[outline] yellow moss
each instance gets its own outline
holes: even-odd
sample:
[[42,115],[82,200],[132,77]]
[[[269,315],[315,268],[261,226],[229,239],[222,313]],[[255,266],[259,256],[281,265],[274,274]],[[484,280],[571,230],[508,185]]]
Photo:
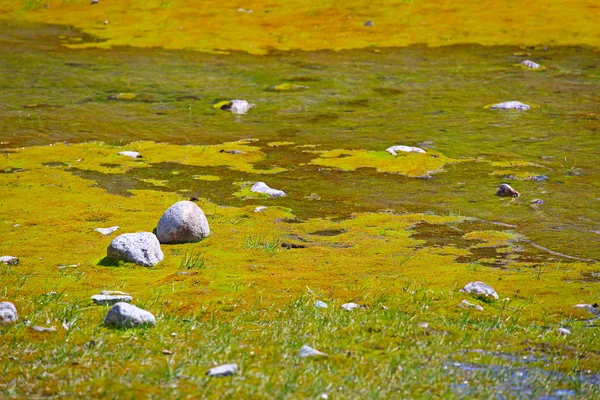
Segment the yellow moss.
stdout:
[[365,167],[374,168],[379,172],[396,173],[410,177],[422,177],[443,171],[443,166],[449,163],[463,162],[468,160],[461,160],[448,158],[440,153],[430,150],[427,154],[411,153],[402,153],[394,156],[384,151],[350,150],[341,150],[337,150],[325,151],[321,152],[321,157],[310,161],[311,164],[340,169],[346,171],[351,171]]
[[543,168],[544,166],[536,163],[516,160],[517,161],[495,161],[490,163],[494,167],[508,168],[511,167],[538,167]]
[[266,144],[270,147],[277,147],[293,145],[295,143],[293,142],[282,141],[280,142],[270,142]]
[[515,171],[505,170],[501,170],[497,171],[494,171],[490,173],[490,175],[503,177],[505,176],[509,176],[512,178],[510,179],[519,180],[531,180],[535,178],[537,176],[539,176],[539,174],[528,172]]
[[475,231],[467,233],[462,237],[466,238],[464,239],[481,241],[484,243],[478,243],[472,247],[474,248],[508,246],[515,242],[524,240],[523,236],[516,233],[509,232],[503,231],[498,231],[490,230],[488,231]]
[[[236,12],[236,4],[216,7],[214,3],[183,0],[169,2],[167,8],[162,1],[123,0],[116,2],[105,2],[93,7],[86,1],[53,1],[46,8],[43,2],[24,2],[9,0],[0,0],[0,12],[6,18],[74,26],[100,38],[100,42],[75,43],[65,38],[65,45],[72,48],[126,46],[180,49],[195,49],[205,51],[243,51],[255,54],[266,54],[269,49],[286,50],[337,50],[378,46],[386,47],[419,44],[437,46],[464,43],[477,43],[485,45],[583,45],[598,46],[600,42],[600,28],[595,17],[599,9],[595,0],[552,0],[530,3],[525,7],[516,0],[494,3],[469,0],[458,3],[450,0],[389,2],[385,1],[370,2],[366,8],[363,0],[350,0],[341,4],[332,0],[291,0],[284,3],[276,3],[259,0],[243,6],[252,8],[253,13]],[[366,20],[374,20],[375,26],[363,26]]]
[[302,91],[308,89],[308,87],[306,86],[299,85],[287,83],[283,83],[285,84],[279,84],[268,88],[269,91],[280,92],[293,92]]
[[206,181],[218,181],[222,179],[218,176],[212,175],[194,175],[193,178],[196,179]]
[[116,99],[121,100],[132,100],[136,98],[138,96],[134,93],[119,93],[116,97]]
[[166,187],[168,182],[167,180],[162,180],[152,179],[146,178],[148,179],[139,179],[143,182],[151,184],[158,187]]
[[213,105],[213,108],[217,109],[221,109],[224,107],[228,107],[231,105],[231,101],[227,100],[225,101],[221,101]]

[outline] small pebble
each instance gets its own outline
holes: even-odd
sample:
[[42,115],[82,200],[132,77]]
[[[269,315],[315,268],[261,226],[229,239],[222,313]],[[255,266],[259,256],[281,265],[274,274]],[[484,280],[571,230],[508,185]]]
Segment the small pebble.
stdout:
[[525,66],[528,68],[533,69],[537,69],[541,68],[541,65],[534,62],[530,60],[525,60],[520,63],[520,64]]
[[319,300],[314,303],[314,307],[319,308],[328,308],[328,305],[324,302]]
[[365,27],[371,27],[375,25],[374,23],[375,22],[371,20],[367,20],[364,24]]
[[544,201],[540,199],[535,199],[530,202],[532,204],[537,204],[541,205],[544,204]]
[[480,311],[484,311],[483,307],[482,306],[471,303],[470,302],[466,300],[462,300],[460,304],[459,305],[460,308],[473,308]]
[[267,209],[269,207],[263,206],[259,206],[254,209],[254,212],[261,212]]
[[429,328],[429,324],[426,322],[422,322],[418,323],[418,325],[420,328],[427,329]]
[[95,228],[94,230],[100,233],[105,236],[107,236],[111,234],[119,229],[119,226],[111,226],[113,227],[103,228]]
[[571,334],[572,333],[569,329],[563,328],[562,327],[557,329],[558,333],[563,336],[567,336]]
[[35,331],[38,332],[52,332],[56,331],[56,328],[52,326],[51,327],[35,326],[30,327]]
[[355,309],[360,308],[360,305],[359,305],[355,303],[349,302],[351,303],[345,303],[340,307],[348,311],[351,311]]
[[326,356],[327,354],[306,345],[303,345],[299,351],[299,357],[303,358],[308,357]]
[[213,368],[206,372],[206,375],[210,377],[221,377],[230,376],[235,374],[238,372],[238,368],[237,364],[227,364],[219,366]]

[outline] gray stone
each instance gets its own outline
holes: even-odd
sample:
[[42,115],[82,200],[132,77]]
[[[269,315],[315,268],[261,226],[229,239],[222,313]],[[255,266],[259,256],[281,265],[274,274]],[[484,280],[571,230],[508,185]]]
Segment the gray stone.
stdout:
[[11,256],[1,256],[0,259],[0,263],[3,263],[9,265],[17,265],[19,264],[19,260],[17,257]]
[[156,322],[154,315],[149,312],[127,303],[123,302],[119,302],[112,306],[108,312],[104,322],[105,326],[110,326],[128,328],[146,326],[154,326]]
[[18,320],[18,315],[17,310],[13,303],[9,302],[0,302],[0,324],[5,325],[12,324]]
[[98,295],[94,295],[91,297],[95,304],[100,305],[113,305],[119,302],[125,302],[129,303],[132,301],[132,297],[126,293],[117,291],[104,291]]
[[471,282],[465,285],[460,291],[465,293],[469,293],[477,296],[484,297],[488,297],[490,296],[496,299],[500,298],[494,289],[488,285],[484,283],[479,281],[474,281],[476,282]]
[[272,198],[281,197],[285,197],[286,193],[280,190],[273,189],[271,188],[263,182],[257,182],[252,186],[250,190],[253,192],[259,193],[263,193],[267,194]]
[[218,366],[213,368],[206,372],[206,375],[210,377],[221,377],[230,376],[235,374],[238,372],[238,368],[237,364],[223,364],[225,365]]
[[210,233],[208,222],[204,213],[196,204],[190,201],[180,201],[169,207],[161,217],[158,223],[156,231],[158,239],[161,243],[178,243],[197,242],[208,236]]
[[315,302],[314,305],[317,308],[328,308],[328,305],[324,302],[319,300]]
[[134,158],[134,159],[141,158],[141,154],[139,152],[131,151],[122,151],[117,154],[129,157]]
[[460,308],[473,308],[477,310],[482,311],[484,310],[482,306],[471,303],[470,302],[466,300],[462,300],[460,304],[459,305]]
[[367,20],[363,25],[366,27],[370,27],[374,26],[374,21],[370,20]]
[[396,156],[398,152],[419,153],[426,153],[426,151],[418,147],[407,146],[401,145],[396,145],[398,146],[393,146],[386,149],[386,151],[392,155]]
[[540,69],[541,67],[541,65],[534,62],[530,60],[525,60],[520,63],[520,64],[526,66],[527,68],[534,69]]
[[359,305],[355,303],[349,302],[351,303],[346,303],[341,305],[341,308],[348,311],[351,311],[355,309],[360,308],[360,305]]
[[509,185],[505,183],[501,184],[496,193],[497,196],[510,197],[519,197],[520,193],[515,190]]
[[506,110],[510,109],[519,110],[527,110],[531,108],[532,107],[528,105],[517,101],[509,101],[507,102],[499,103],[491,106],[490,109],[499,109]]
[[111,234],[119,229],[119,226],[111,226],[113,227],[103,228],[95,228],[94,230],[102,234],[103,235],[107,236]]
[[119,235],[112,241],[107,250],[107,257],[112,259],[129,261],[139,265],[151,267],[155,265],[165,258],[161,250],[159,241],[153,233],[147,232],[139,232],[137,233],[132,233]]
[[311,357],[326,356],[327,354],[317,350],[307,345],[303,345],[299,351],[299,357],[303,358],[307,357]]

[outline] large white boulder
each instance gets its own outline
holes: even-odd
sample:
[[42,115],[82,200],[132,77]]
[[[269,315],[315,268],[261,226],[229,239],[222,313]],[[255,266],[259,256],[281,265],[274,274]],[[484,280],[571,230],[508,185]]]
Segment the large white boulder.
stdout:
[[13,303],[9,302],[0,302],[0,324],[5,325],[11,324],[17,321],[18,317],[17,310]]
[[286,193],[284,191],[270,188],[266,183],[262,182],[257,182],[250,188],[251,192],[262,193],[268,194],[271,198],[281,197],[285,197]]
[[125,302],[119,302],[112,306],[108,312],[103,325],[109,326],[127,328],[146,326],[154,326],[156,322],[154,315],[147,311]]
[[149,232],[138,232],[119,235],[112,241],[107,250],[107,257],[112,259],[129,261],[139,265],[151,267],[157,264],[165,258],[161,250],[159,241],[153,233]]
[[156,229],[158,240],[162,243],[172,243],[195,242],[199,241],[208,236],[210,233],[208,222],[204,213],[194,202],[188,201],[180,201],[169,207],[161,217],[159,221]]

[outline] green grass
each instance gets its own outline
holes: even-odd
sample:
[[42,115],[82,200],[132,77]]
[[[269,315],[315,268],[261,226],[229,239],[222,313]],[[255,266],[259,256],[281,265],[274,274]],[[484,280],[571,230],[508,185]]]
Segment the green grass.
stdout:
[[206,263],[206,259],[204,254],[194,253],[186,253],[184,258],[181,262],[179,268],[184,270],[197,269],[204,269],[208,267]]

